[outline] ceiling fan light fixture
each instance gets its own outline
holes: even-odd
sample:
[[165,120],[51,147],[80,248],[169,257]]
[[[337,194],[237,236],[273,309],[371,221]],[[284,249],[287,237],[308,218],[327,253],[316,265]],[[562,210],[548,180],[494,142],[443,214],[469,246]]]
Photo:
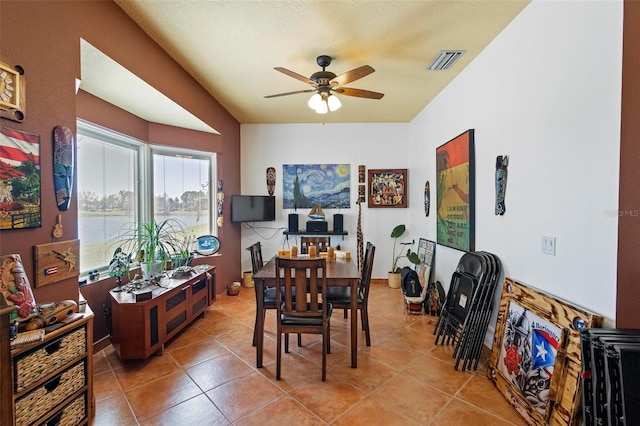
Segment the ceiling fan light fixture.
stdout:
[[329,110],[333,112],[337,110],[342,106],[341,102],[338,97],[334,95],[330,95],[327,99],[327,102]]
[[326,114],[329,110],[327,102],[326,103],[323,99],[315,110],[317,114]]
[[308,106],[312,109],[317,110],[320,105],[323,101],[322,96],[318,93],[314,93],[311,97],[308,102]]

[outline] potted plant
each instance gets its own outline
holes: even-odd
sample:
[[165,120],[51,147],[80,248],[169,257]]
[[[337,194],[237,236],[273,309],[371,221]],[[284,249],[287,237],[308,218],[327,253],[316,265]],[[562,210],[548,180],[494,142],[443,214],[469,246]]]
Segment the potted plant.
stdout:
[[[394,243],[392,255],[392,266],[388,274],[388,285],[392,288],[400,288],[401,284],[401,277],[400,270],[398,267],[398,261],[403,258],[405,258],[413,264],[420,265],[420,260],[417,253],[411,251],[411,247],[414,243],[414,239],[410,242],[399,242],[398,240],[406,231],[406,227],[403,223],[393,228],[390,237],[394,239]],[[406,251],[404,251],[404,246],[406,246]],[[400,247],[398,251],[398,243]]]
[[140,262],[143,278],[147,279],[151,276],[159,273],[165,269],[168,261],[177,255],[184,257],[188,250],[187,239],[184,230],[184,224],[176,219],[171,218],[160,221],[153,219],[123,228],[117,235],[115,244],[125,253]]

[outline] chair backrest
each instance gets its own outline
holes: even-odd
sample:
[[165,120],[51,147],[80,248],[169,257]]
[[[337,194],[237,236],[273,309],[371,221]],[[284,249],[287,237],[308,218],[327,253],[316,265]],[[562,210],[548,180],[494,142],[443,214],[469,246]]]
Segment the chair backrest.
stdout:
[[316,246],[318,252],[326,252],[330,244],[330,237],[326,236],[320,237],[315,236],[313,237],[309,237],[301,236],[301,254],[308,254],[308,248],[311,246]]
[[368,242],[367,242],[364,261],[363,266],[363,270],[360,285],[360,290],[362,293],[363,301],[364,299],[365,303],[368,298],[375,254],[375,246]]
[[327,312],[326,293],[327,289],[326,278],[326,258],[300,259],[282,258],[276,257],[276,282],[282,285],[276,285],[276,303],[279,314],[297,317],[321,317],[326,320]]
[[261,243],[256,241],[250,248],[252,264],[252,270],[253,274],[257,273],[261,269],[263,265],[263,261],[261,249]]

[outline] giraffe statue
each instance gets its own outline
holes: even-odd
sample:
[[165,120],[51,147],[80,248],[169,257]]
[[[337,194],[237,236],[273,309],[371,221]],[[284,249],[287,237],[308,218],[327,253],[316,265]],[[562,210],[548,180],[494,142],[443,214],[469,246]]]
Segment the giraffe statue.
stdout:
[[358,206],[357,232],[357,263],[358,269],[362,275],[363,272],[363,259],[364,255],[363,242],[363,236],[361,224],[362,224],[362,201],[360,198],[357,202]]

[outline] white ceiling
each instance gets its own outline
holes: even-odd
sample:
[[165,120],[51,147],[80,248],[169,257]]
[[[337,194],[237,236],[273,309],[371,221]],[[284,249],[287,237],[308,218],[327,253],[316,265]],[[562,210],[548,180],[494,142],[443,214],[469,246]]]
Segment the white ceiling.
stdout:
[[[528,0],[485,0],[345,1],[147,0],[114,0],[122,9],[241,123],[286,123],[409,122],[508,25],[527,4]],[[371,65],[376,72],[344,86],[384,93],[380,100],[341,96],[342,108],[324,115],[317,114],[305,105],[311,94],[301,94],[265,99],[265,95],[309,89],[308,85],[277,71],[273,67],[282,67],[307,77],[322,69],[316,65],[316,57],[325,54],[331,56],[334,62],[326,69],[338,75],[363,65]],[[466,50],[459,61],[449,71],[426,71],[439,50]],[[83,56],[83,85],[100,87],[100,76],[86,73]],[[109,94],[101,94],[103,98],[109,100]]]

